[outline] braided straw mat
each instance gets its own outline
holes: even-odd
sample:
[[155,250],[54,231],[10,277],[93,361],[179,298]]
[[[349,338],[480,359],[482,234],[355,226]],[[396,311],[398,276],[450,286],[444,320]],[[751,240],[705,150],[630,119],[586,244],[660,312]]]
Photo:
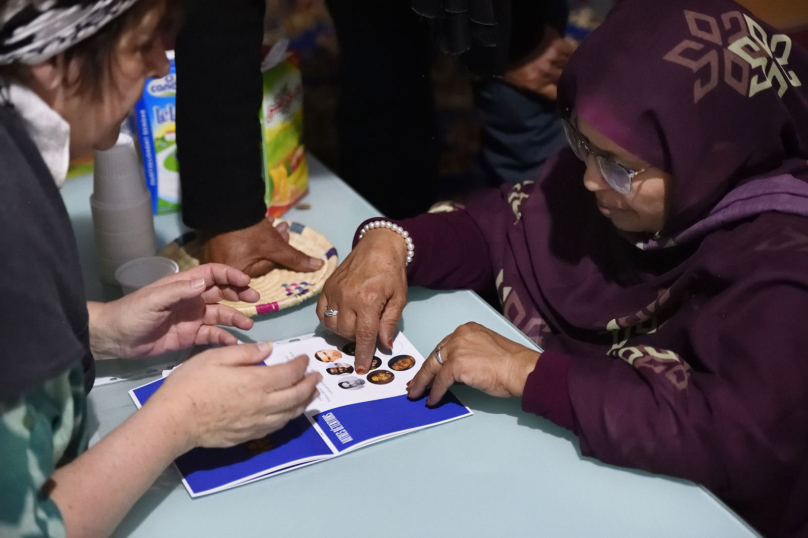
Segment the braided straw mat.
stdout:
[[[323,267],[313,273],[300,273],[281,268],[274,269],[265,275],[252,279],[251,286],[259,292],[260,296],[258,303],[233,302],[225,301],[221,303],[235,308],[249,317],[270,313],[294,306],[320,293],[327,279],[334,271],[339,263],[336,249],[323,235],[298,223],[290,223],[288,228],[290,245],[308,255],[325,261]],[[182,271],[199,265],[199,246],[195,232],[188,232],[161,250],[158,255],[174,260]]]

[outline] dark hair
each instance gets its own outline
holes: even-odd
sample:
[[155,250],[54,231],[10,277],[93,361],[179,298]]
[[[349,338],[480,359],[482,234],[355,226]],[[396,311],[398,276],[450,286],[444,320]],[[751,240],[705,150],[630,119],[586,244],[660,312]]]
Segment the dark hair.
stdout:
[[[106,25],[98,32],[49,60],[54,63],[61,57],[66,66],[76,61],[78,69],[72,75],[65,73],[63,81],[67,87],[71,87],[80,92],[91,92],[94,97],[100,97],[105,83],[110,80],[115,59],[115,50],[120,38],[125,31],[140,23],[145,15],[154,8],[161,5],[166,5],[166,12],[158,28],[158,39],[162,35],[172,35],[177,31],[181,17],[183,0],[139,0],[129,9]],[[28,66],[17,62],[9,65],[0,66],[0,80],[13,80],[25,84],[28,73]],[[83,7],[94,0],[73,0],[70,4]]]

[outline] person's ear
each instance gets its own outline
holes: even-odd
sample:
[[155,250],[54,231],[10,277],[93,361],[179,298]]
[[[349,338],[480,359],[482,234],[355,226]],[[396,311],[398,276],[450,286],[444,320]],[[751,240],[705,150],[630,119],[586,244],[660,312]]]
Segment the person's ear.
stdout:
[[30,73],[31,81],[44,90],[49,91],[56,91],[61,85],[63,77],[63,71],[61,67],[61,62],[57,60],[49,60],[30,66]]
[[64,64],[61,55],[56,58],[50,59],[34,65],[30,66],[27,80],[29,87],[43,99],[52,108],[61,95],[63,87],[64,75]]

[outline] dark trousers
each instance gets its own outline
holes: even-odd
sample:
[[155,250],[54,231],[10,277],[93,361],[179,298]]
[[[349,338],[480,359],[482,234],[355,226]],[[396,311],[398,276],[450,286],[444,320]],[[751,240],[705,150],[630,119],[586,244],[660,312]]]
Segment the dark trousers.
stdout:
[[435,114],[430,80],[431,46],[426,30],[410,7],[410,0],[327,0],[327,6],[334,21],[340,46],[340,93],[336,119],[339,139],[339,172],[342,178],[384,214],[394,218],[401,218],[424,212],[434,202],[438,151]]

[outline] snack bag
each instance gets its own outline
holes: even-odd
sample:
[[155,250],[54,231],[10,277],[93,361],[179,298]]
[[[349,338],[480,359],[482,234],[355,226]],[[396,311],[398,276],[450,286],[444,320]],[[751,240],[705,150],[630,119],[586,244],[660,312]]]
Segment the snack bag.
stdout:
[[130,127],[137,136],[145,174],[146,182],[151,194],[154,214],[172,213],[179,210],[181,198],[179,176],[179,165],[176,148],[176,72],[173,51],[169,51],[170,72],[165,77],[157,79],[147,79],[142,96],[136,105]]
[[286,44],[280,41],[267,54],[262,65],[263,79],[263,99],[260,113],[263,153],[263,169],[266,188],[265,200],[267,207],[267,215],[277,217],[284,213],[308,192],[308,172],[304,147],[302,143],[303,117],[302,77],[295,56],[286,52]]

